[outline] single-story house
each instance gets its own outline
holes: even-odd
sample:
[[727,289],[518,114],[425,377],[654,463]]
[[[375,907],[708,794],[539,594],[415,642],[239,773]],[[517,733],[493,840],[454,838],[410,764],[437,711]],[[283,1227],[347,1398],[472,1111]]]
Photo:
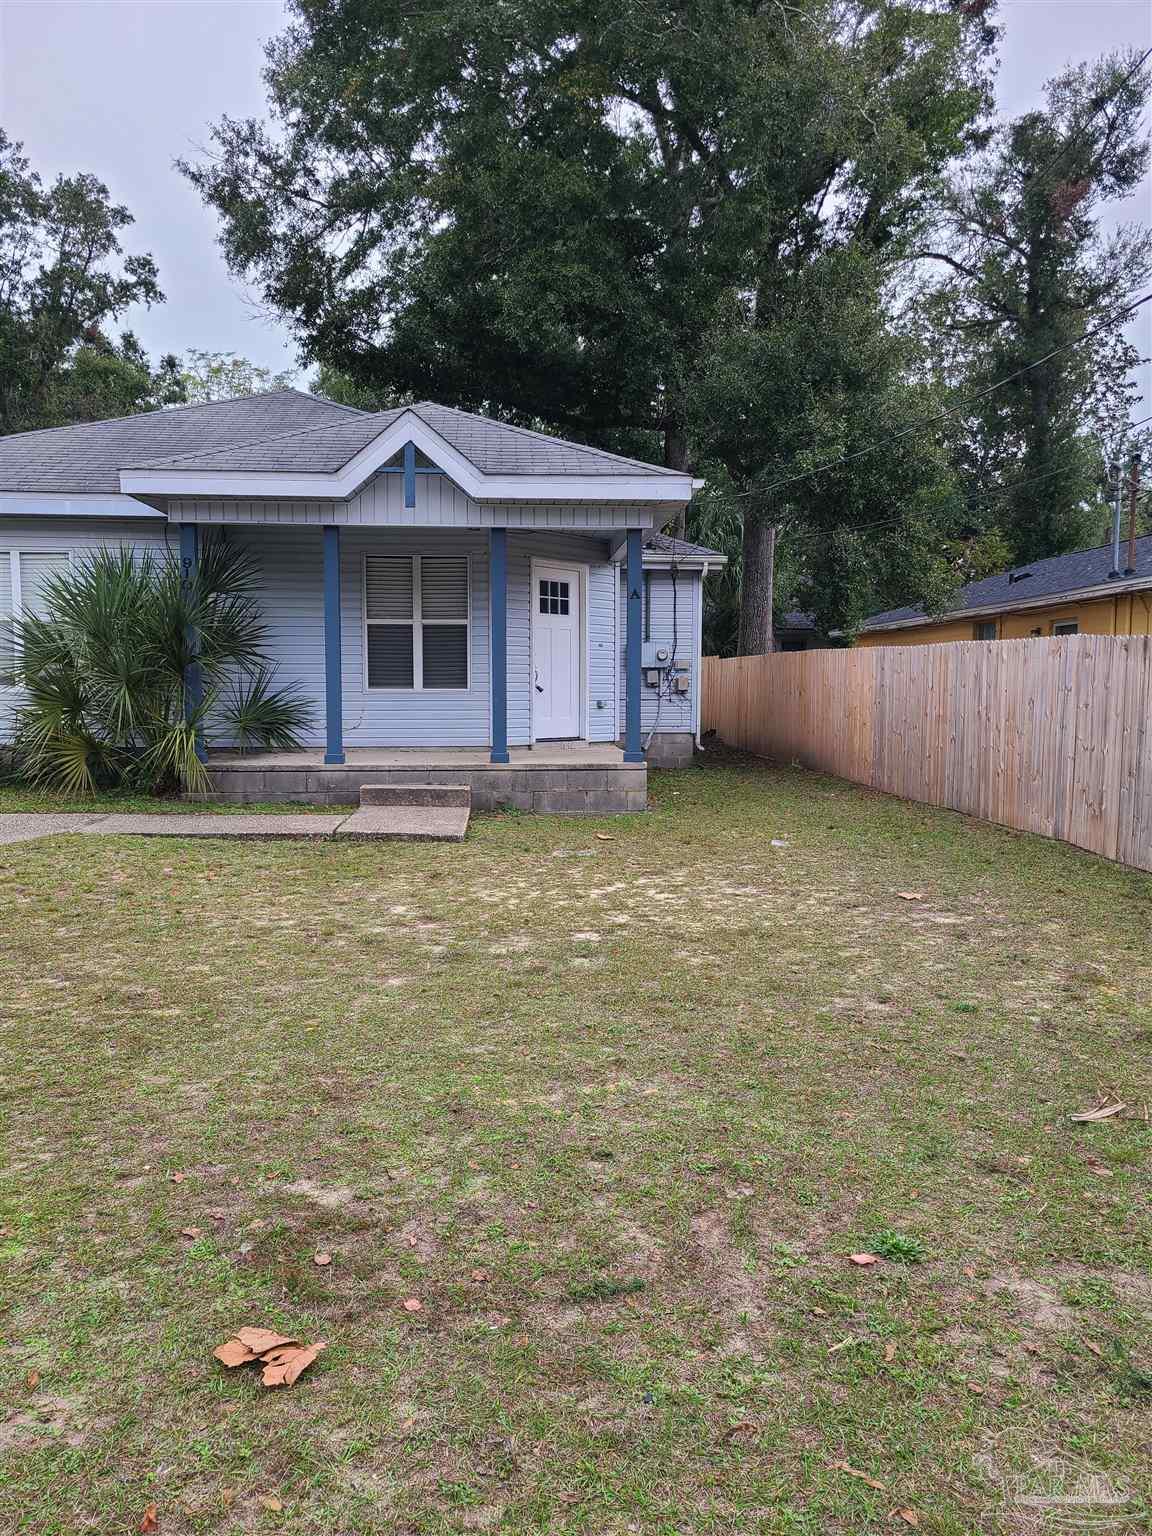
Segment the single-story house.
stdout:
[[963,586],[948,611],[930,618],[921,608],[904,607],[873,615],[864,623],[857,642],[861,646],[940,643],[945,641],[1010,639],[1071,634],[1144,635],[1152,633],[1152,538],[1152,534],[1135,540],[1135,560],[1129,568],[1127,541],[1123,545],[1118,568],[1112,544],[1037,561]]
[[[276,682],[297,684],[314,707],[314,732],[298,753],[214,755],[207,762],[218,794],[236,799],[356,801],[363,781],[469,783],[477,806],[506,803],[541,809],[598,811],[643,808],[647,766],[689,762],[698,732],[703,577],[724,555],[665,536],[659,531],[691,499],[692,476],[428,402],[377,413],[362,412],[293,389],[260,395],[0,438],[0,616],[34,610],[45,575],[100,545],[171,551],[191,570],[206,538],[243,543],[257,559]],[[0,740],[19,700],[0,684]]]

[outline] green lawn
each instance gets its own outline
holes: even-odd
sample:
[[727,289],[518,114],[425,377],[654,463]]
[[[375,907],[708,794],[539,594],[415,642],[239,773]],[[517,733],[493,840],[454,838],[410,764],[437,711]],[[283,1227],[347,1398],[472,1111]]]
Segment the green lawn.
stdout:
[[[633,819],[479,818],[463,846],[265,844],[62,838],[0,850],[0,1078],[7,1149],[0,1249],[4,1320],[0,1456],[0,1530],[40,1535],[133,1532],[154,1501],[162,1532],[398,1533],[732,1533],[1021,1532],[1050,1529],[1017,1495],[1068,1494],[1091,1472],[1125,1505],[1110,1531],[1146,1530],[1152,1338],[1150,879],[1080,854],[805,774],[738,764],[653,777],[653,812]],[[211,1350],[242,1324],[266,1324],[331,1346],[293,1388],[272,1392],[215,1364]],[[1133,1107],[1122,1119],[1077,1126],[1067,1118],[1112,1088]],[[849,1263],[882,1233],[917,1262]]]

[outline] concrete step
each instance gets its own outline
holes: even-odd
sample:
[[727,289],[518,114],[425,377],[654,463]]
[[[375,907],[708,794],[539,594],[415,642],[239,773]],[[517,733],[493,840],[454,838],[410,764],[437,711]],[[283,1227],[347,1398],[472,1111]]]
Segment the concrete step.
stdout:
[[471,804],[471,788],[467,785],[421,784],[413,785],[388,784],[367,784],[360,787],[360,806],[393,807],[418,807],[459,808],[469,809]]
[[334,834],[337,838],[354,838],[364,840],[440,841],[461,842],[465,837],[470,815],[468,806],[414,805],[410,804],[390,805],[364,804],[341,824]]

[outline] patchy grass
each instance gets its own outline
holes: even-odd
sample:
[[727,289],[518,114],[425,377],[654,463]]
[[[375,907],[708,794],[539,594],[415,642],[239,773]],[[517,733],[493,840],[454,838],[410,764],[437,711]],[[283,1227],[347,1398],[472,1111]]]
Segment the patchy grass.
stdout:
[[110,813],[231,814],[277,814],[332,813],[334,807],[301,803],[271,803],[237,804],[208,799],[187,800],[128,792],[105,792],[90,796],[69,796],[24,783],[0,784],[0,813]]
[[[463,846],[281,845],[66,838],[6,848],[0,856],[0,1079],[7,1146],[0,1281],[7,1308],[0,1431],[0,1529],[41,1535],[130,1532],[155,1500],[162,1532],[427,1533],[854,1533],[908,1528],[894,1511],[911,1509],[934,1536],[1044,1529],[1016,1495],[1064,1494],[1095,1473],[1129,1503],[1120,1529],[1145,1530],[1152,1283],[1149,1207],[1152,880],[1084,855],[795,771],[736,764],[654,778],[654,812],[630,820],[480,819]],[[295,1388],[274,1393],[212,1361],[212,1347],[252,1322],[331,1344]],[[917,1247],[923,1262],[848,1263],[884,1230]],[[1109,1088],[1137,1112],[1095,1125],[1067,1120]]]

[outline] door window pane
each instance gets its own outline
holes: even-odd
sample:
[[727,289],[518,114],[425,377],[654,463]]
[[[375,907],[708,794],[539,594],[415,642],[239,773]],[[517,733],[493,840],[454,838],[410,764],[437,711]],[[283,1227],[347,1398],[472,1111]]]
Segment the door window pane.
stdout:
[[564,580],[539,579],[539,596],[540,610],[541,614],[568,615],[570,610],[570,584]]

